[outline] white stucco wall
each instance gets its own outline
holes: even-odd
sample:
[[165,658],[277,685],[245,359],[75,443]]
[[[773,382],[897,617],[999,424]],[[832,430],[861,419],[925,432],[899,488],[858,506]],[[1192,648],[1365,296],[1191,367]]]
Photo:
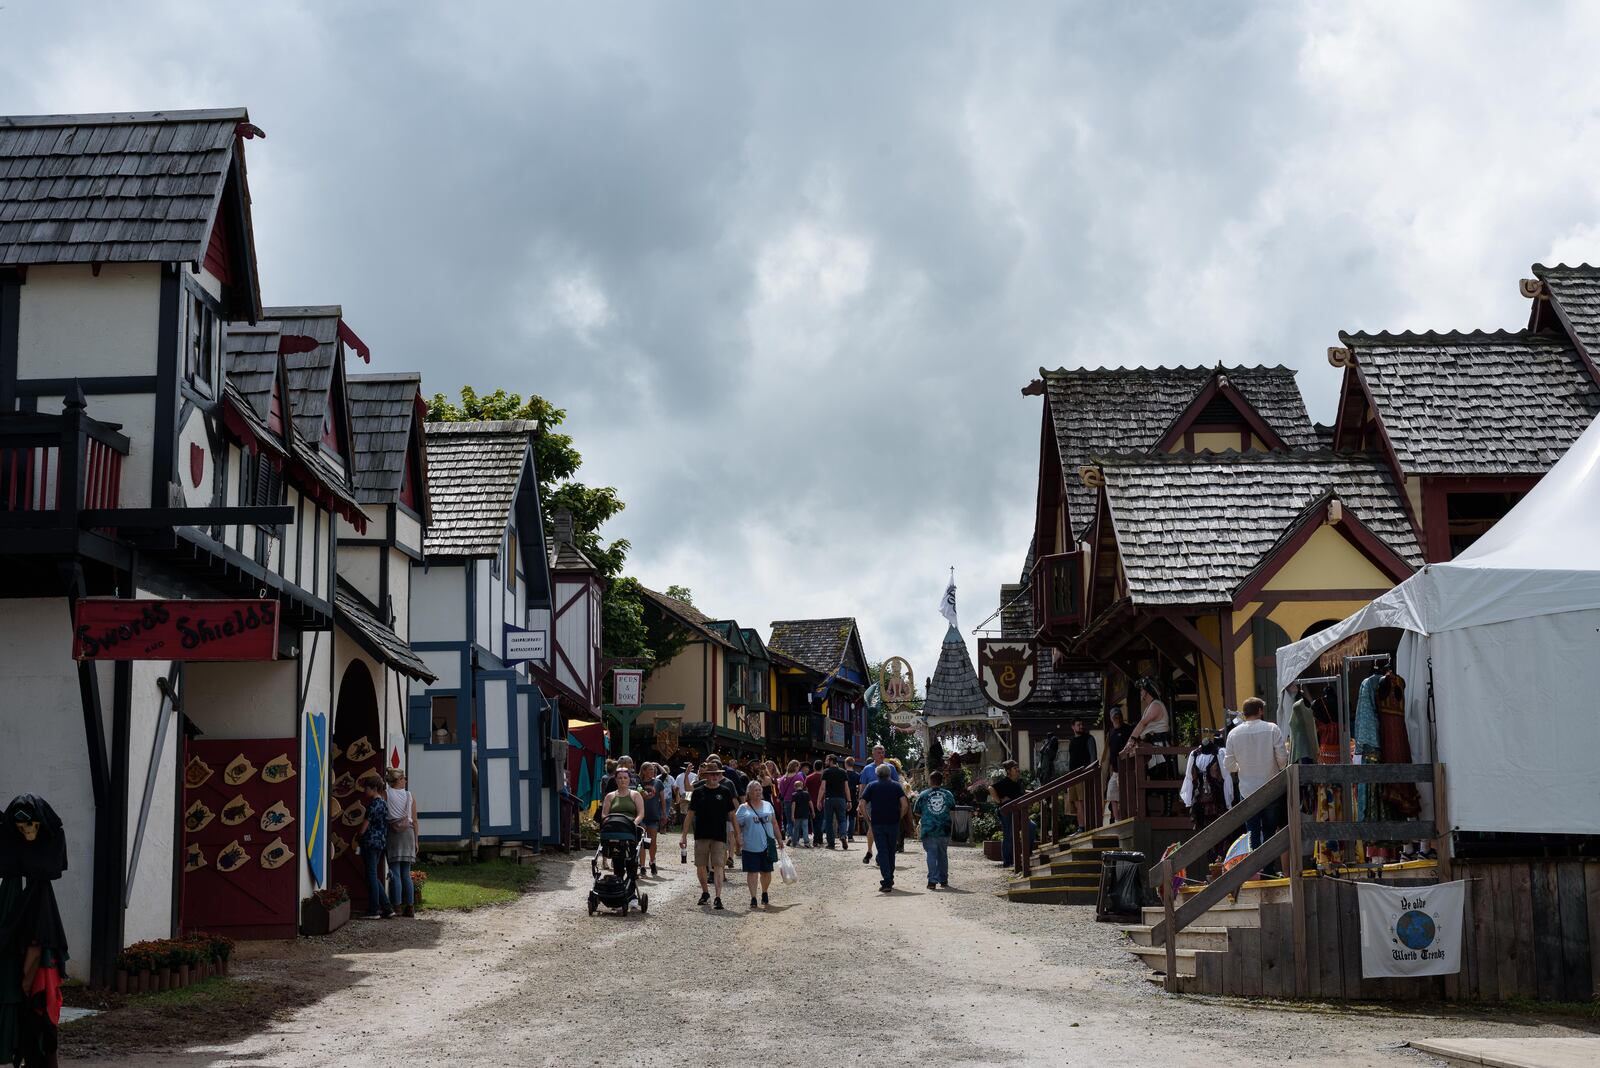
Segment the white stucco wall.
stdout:
[[338,548],[337,562],[339,576],[352,585],[369,601],[382,608],[379,597],[379,576],[381,555],[388,551],[380,546],[353,545],[347,544]]
[[97,278],[89,265],[32,266],[20,291],[18,322],[18,374],[22,378],[43,377],[155,375],[160,312],[160,264],[104,264]]
[[411,577],[411,589],[410,639],[415,642],[444,641],[462,641],[466,634],[466,594],[465,579],[461,565],[437,564],[430,567],[413,566]]
[[[296,733],[297,683],[296,665],[293,659],[255,662],[200,662],[187,665],[185,671],[185,712],[203,732],[205,738],[288,738]],[[311,635],[305,635],[302,642],[303,647],[309,647]]]

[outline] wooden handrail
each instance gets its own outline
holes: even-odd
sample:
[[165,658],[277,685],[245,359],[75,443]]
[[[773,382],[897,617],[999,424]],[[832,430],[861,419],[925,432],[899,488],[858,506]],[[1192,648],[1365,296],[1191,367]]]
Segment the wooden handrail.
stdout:
[[1236,838],[1246,822],[1286,795],[1288,770],[1284,769],[1240,803],[1224,811],[1205,828],[1189,839],[1167,859],[1173,871],[1182,871],[1223,842]]
[[999,819],[1011,819],[1012,832],[1013,870],[1026,876],[1032,873],[1032,825],[1028,818],[1030,808],[1044,802],[1040,832],[1054,842],[1057,830],[1055,806],[1048,803],[1081,785],[1085,788],[1085,819],[1078,829],[1091,830],[1098,827],[1103,803],[1101,796],[1100,764],[1096,762],[1068,773],[1000,806],[998,810]]

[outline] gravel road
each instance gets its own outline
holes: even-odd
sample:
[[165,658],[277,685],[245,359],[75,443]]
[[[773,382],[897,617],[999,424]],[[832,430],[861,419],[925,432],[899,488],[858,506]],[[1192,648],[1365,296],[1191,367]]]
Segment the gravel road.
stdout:
[[[315,1002],[243,1040],[139,1057],[135,1063],[173,1065],[443,1065],[789,1065],[915,1064],[920,1066],[1141,1064],[1226,1066],[1434,1065],[1440,1062],[1398,1047],[1411,1037],[1583,1033],[1555,1024],[1483,1015],[1276,1005],[1168,995],[1149,983],[1112,925],[1094,923],[1089,908],[1011,904],[996,896],[1002,874],[972,849],[952,849],[952,891],[925,892],[920,849],[901,855],[907,870],[893,896],[878,895],[876,869],[862,866],[860,852],[795,851],[801,882],[789,888],[775,883],[771,909],[751,914],[741,879],[727,890],[723,913],[697,907],[695,879],[670,842],[647,916],[586,915],[587,862],[545,857],[536,890],[515,904],[429,920],[360,923],[323,963],[330,980]],[[251,953],[240,962],[242,980],[267,983],[318,973],[281,954]]]

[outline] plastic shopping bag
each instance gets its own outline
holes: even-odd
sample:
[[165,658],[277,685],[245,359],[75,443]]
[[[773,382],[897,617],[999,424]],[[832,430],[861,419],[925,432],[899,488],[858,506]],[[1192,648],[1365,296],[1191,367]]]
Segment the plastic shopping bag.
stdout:
[[797,872],[788,850],[784,850],[779,854],[778,869],[782,882],[786,884],[791,884],[797,881]]

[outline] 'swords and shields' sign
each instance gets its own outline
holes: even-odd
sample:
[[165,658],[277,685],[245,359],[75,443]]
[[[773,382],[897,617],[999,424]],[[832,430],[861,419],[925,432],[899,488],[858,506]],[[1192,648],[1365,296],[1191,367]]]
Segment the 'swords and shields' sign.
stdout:
[[278,645],[278,606],[275,600],[130,600],[115,598],[88,598],[78,601],[75,612],[73,658],[80,660],[254,661],[275,659]]
[[1420,887],[1395,887],[1365,882],[1357,884],[1363,978],[1458,974],[1461,964],[1461,941],[1466,882],[1457,881]]
[[1005,708],[1017,707],[1026,701],[1033,691],[1036,677],[1036,652],[1032,643],[979,638],[978,644],[978,668],[980,681],[985,694],[994,705]]

